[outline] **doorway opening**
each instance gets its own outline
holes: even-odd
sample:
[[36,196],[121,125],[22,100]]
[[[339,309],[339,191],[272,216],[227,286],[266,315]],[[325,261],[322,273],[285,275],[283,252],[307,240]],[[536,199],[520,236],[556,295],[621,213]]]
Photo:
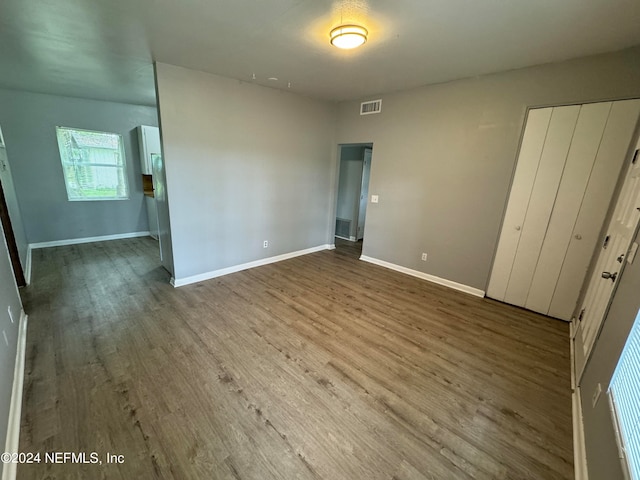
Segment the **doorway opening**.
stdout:
[[[10,259],[16,283],[18,287],[24,287],[27,283],[23,263],[26,255],[27,245],[12,177],[8,161],[4,138],[0,128],[0,223],[9,254]],[[0,242],[4,240],[0,237]]]
[[339,177],[336,210],[335,237],[336,252],[358,258],[360,257],[364,240],[370,176],[373,148],[373,143],[362,143],[340,145],[339,160]]
[[14,235],[13,226],[12,226],[7,203],[5,199],[4,191],[2,187],[2,183],[0,180],[0,220],[11,262],[17,286],[20,287],[27,286],[23,268],[20,260],[18,246]]

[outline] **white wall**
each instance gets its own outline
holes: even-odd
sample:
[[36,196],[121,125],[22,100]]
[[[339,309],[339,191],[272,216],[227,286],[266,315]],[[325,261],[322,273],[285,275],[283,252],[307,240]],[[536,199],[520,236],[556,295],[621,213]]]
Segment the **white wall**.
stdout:
[[[156,64],[157,86],[169,201],[175,279],[179,280],[261,259],[331,243],[335,218],[333,214],[336,169],[335,108],[332,104],[313,100],[293,94],[169,65]],[[271,242],[269,248],[263,249],[263,240]]]
[[[0,225],[0,437],[1,447],[3,451],[6,437],[14,374],[20,316],[22,307],[11,265],[2,227]],[[11,322],[8,312],[9,305],[12,310],[14,322]],[[9,345],[6,345],[2,331],[6,334]],[[0,470],[4,465],[0,464]]]
[[[382,114],[359,116],[360,101],[340,103],[338,118],[338,143],[374,143],[376,161],[372,164],[369,194],[379,194],[379,203],[367,207],[367,231],[362,254],[484,290],[487,284],[512,176],[527,107],[607,100],[640,96],[640,47],[622,52],[484,76],[380,96],[383,100]],[[421,252],[428,252],[429,260],[425,263],[420,260]]]

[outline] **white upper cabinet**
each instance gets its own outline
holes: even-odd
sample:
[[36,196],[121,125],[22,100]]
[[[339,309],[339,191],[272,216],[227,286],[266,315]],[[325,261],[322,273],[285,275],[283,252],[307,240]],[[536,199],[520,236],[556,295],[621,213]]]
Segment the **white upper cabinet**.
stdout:
[[151,157],[152,154],[161,154],[161,148],[159,131],[158,127],[148,126],[138,126],[138,136],[140,155],[142,174],[148,175],[152,175],[153,171]]

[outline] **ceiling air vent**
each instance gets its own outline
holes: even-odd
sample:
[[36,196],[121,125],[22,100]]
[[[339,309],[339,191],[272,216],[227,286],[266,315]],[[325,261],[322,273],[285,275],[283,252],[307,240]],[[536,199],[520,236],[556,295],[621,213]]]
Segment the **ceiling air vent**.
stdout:
[[360,111],[360,115],[376,114],[381,112],[381,107],[382,99],[371,101],[361,103]]

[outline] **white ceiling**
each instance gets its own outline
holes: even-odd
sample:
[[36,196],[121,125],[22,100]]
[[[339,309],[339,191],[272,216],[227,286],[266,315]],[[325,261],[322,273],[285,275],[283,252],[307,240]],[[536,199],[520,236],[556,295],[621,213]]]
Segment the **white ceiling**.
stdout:
[[[341,3],[328,0],[1,0],[0,5],[0,86],[49,93],[153,105],[155,101],[152,64],[154,60],[249,81],[255,72],[257,83],[283,89],[291,82],[291,91],[322,99],[338,101],[456,79],[616,50],[640,44],[640,0],[345,0]],[[370,30],[369,42],[356,51],[341,51],[329,45],[328,31],[339,24],[341,15],[344,21],[359,21]]]

